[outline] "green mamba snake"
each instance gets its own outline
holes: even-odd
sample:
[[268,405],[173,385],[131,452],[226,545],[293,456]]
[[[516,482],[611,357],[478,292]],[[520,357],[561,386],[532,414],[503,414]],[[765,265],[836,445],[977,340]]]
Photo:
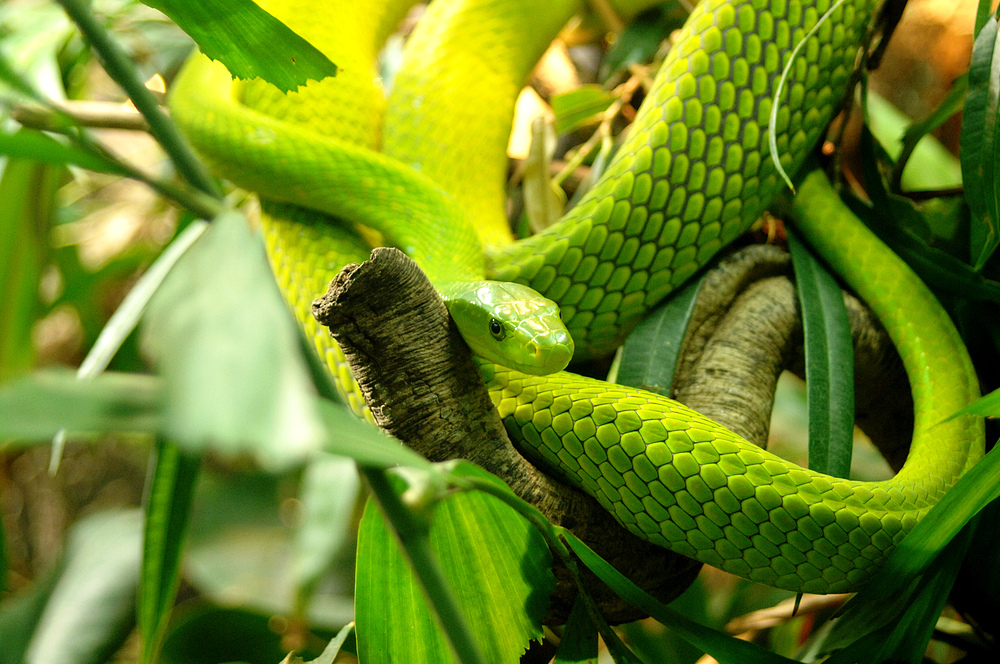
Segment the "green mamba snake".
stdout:
[[[523,450],[599,500],[627,528],[641,537],[752,580],[802,592],[854,591],[867,580],[920,518],[983,453],[982,419],[970,416],[941,421],[978,396],[978,384],[965,347],[946,314],[920,280],[844,208],[821,172],[804,176],[793,209],[797,227],[879,316],[904,359],[915,401],[915,433],[908,461],[895,479],[859,483],[810,472],[760,449],[678,403],[654,395],[569,374],[535,376],[483,362],[482,371],[509,432]],[[198,149],[226,178],[262,194],[268,250],[282,290],[335,373],[350,382],[336,348],[308,317],[309,305],[344,261],[365,259],[369,250],[357,234],[293,203],[376,228],[420,261],[433,280],[484,271],[467,220],[491,242],[503,244],[502,207],[483,212],[479,200],[495,201],[502,178],[484,176],[477,160],[502,156],[506,127],[479,130],[475,113],[454,100],[458,90],[482,93],[489,124],[508,118],[527,70],[552,36],[579,7],[576,2],[537,3],[518,0],[436,0],[410,40],[380,128],[382,93],[369,90],[378,46],[406,10],[396,3],[331,12],[331,26],[290,0],[268,8],[340,63],[353,62],[344,75],[286,96],[258,82],[234,86],[223,68],[196,58],[176,82],[171,109]],[[621,149],[600,181],[564,219],[537,236],[489,250],[485,270],[491,277],[526,284],[559,304],[580,358],[612,350],[647,311],[753,223],[781,190],[766,138],[778,78],[797,43],[807,40],[790,69],[776,117],[777,148],[786,170],[799,171],[840,102],[877,0],[702,0],[681,31]],[[338,102],[337,84],[373,99],[369,110]],[[349,62],[337,47],[346,45],[361,55]],[[409,222],[395,228],[394,216]]]

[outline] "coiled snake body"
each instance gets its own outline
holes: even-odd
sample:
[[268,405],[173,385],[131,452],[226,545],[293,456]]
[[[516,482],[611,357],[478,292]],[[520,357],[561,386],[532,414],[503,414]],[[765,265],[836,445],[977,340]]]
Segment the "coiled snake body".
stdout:
[[[646,312],[752,223],[781,190],[766,138],[779,76],[797,44],[806,40],[792,64],[776,116],[777,150],[787,171],[801,168],[843,95],[877,0],[702,0],[676,40],[622,147],[600,181],[562,221],[534,237],[511,243],[502,212],[504,150],[514,98],[535,58],[579,6],[566,0],[550,3],[492,0],[438,0],[432,4],[409,44],[380,128],[384,100],[369,73],[379,45],[406,9],[394,2],[331,11],[331,27],[301,2],[278,2],[271,10],[346,68],[344,75],[285,96],[261,82],[233,85],[225,69],[200,57],[177,80],[171,109],[198,149],[227,179],[259,192],[264,202],[268,248],[282,290],[333,371],[351,384],[336,347],[309,317],[309,305],[342,264],[367,258],[368,248],[352,231],[328,221],[321,212],[375,227],[417,259],[433,280],[489,276],[530,286],[559,304],[580,357],[610,352]],[[982,420],[969,416],[938,423],[976,397],[979,389],[966,349],[944,311],[916,276],[844,209],[820,172],[803,178],[795,204],[798,229],[879,316],[904,359],[915,400],[915,432],[909,459],[895,479],[875,483],[855,482],[808,471],[760,449],[678,403],[654,395],[564,373],[538,377],[484,363],[483,374],[512,438],[564,478],[596,497],[626,528],[646,539],[750,579],[797,591],[841,592],[859,588],[939,497],[983,454]],[[482,104],[472,108],[455,102],[451,84]],[[471,227],[492,245],[485,257]],[[368,99],[360,111],[351,94]]]

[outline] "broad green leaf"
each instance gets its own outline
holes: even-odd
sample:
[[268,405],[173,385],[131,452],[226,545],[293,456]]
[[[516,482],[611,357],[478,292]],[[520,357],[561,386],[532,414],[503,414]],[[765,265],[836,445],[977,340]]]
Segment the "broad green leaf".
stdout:
[[564,629],[562,638],[557,651],[554,664],[598,664],[598,630],[590,615],[582,598],[579,594],[574,603]]
[[1000,37],[997,28],[997,19],[991,16],[978,34],[974,43],[969,72],[969,88],[964,109],[960,142],[962,172],[966,197],[974,218],[970,234],[970,253],[975,271],[981,270],[1000,242],[1000,216],[1000,192],[994,173],[998,171],[997,162],[1000,158],[997,143],[1000,139],[1000,111],[1000,91],[994,83],[1000,75],[1000,49],[995,48]]
[[[516,661],[531,640],[541,637],[541,625],[553,581],[548,551],[537,531],[496,498],[477,492],[456,494],[435,506],[430,531],[431,544],[450,586],[488,661],[500,664]],[[363,662],[404,661],[409,663],[446,664],[455,658],[397,541],[386,525],[381,511],[371,501],[365,511],[359,535],[356,582],[356,615],[359,659]]]
[[743,664],[747,662],[755,662],[761,664],[789,664],[793,661],[769,651],[754,643],[741,640],[696,623],[658,601],[640,588],[592,551],[589,547],[569,532],[564,530],[562,535],[573,551],[587,567],[620,596],[634,606],[644,611],[696,647],[709,654],[722,664]]
[[14,440],[29,443],[50,440],[62,428],[72,433],[131,432],[152,433],[159,427],[161,417],[163,385],[160,379],[149,375],[107,373],[90,381],[79,381],[69,370],[44,370],[0,386],[0,441]]
[[34,323],[40,312],[39,283],[48,252],[47,240],[56,206],[55,195],[65,176],[65,169],[42,164],[29,160],[9,159],[3,167],[0,179],[0,291],[3,295],[0,299],[0,381],[29,369],[33,359],[31,334]]
[[555,117],[556,133],[561,134],[568,133],[596,120],[595,116],[607,110],[616,99],[615,95],[611,94],[598,85],[584,85],[574,90],[553,96],[551,103]]
[[321,576],[330,566],[332,561],[352,535],[352,521],[361,486],[356,465],[351,459],[324,454],[319,456],[306,467],[301,483],[299,498],[302,508],[302,516],[293,540],[291,558],[293,582],[296,588],[296,613],[303,613]]
[[809,415],[809,469],[838,477],[849,477],[853,445],[854,413],[854,353],[850,327],[840,285],[789,228],[789,246],[794,269],[798,298],[802,314],[805,345],[807,396]]
[[619,364],[613,382],[652,391],[664,396],[670,397],[675,372],[682,344],[703,280],[701,276],[687,284],[640,322],[626,340],[623,347]]
[[164,436],[193,452],[209,448],[228,454],[248,452],[266,467],[275,468],[298,462],[319,450],[325,434],[317,408],[317,398],[300,348],[296,326],[276,287],[259,238],[250,232],[244,216],[228,211],[215,219],[210,230],[179,260],[151,300],[143,329],[143,346],[154,361],[165,381]]
[[135,598],[138,582],[141,551],[141,518],[137,510],[98,513],[84,519],[73,528],[68,536],[64,564],[33,635],[24,660],[25,664],[101,664],[117,651],[133,628],[135,616]]
[[186,0],[143,0],[149,5],[164,12],[195,40],[199,47],[207,56],[224,64],[233,76],[242,79],[260,78],[274,85],[284,92],[293,91],[310,80],[320,80],[337,74],[337,66],[318,50],[250,0],[204,0],[200,2],[190,2]]
[[155,662],[167,629],[180,580],[181,556],[185,544],[194,490],[201,462],[200,457],[185,452],[172,443],[161,440],[156,445],[155,460],[146,509],[138,616],[142,643],[141,663],[148,664]]
[[94,171],[124,176],[124,171],[111,161],[96,153],[77,146],[61,142],[43,132],[30,129],[22,129],[12,134],[0,132],[0,155],[23,159],[29,159],[53,165],[74,165]]

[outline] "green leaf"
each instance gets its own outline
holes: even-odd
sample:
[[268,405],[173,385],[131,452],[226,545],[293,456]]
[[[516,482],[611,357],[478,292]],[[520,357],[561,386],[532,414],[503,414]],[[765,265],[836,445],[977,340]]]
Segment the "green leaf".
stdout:
[[662,42],[669,37],[672,32],[682,27],[689,13],[677,0],[642,12],[619,34],[604,58],[601,68],[601,80],[607,80],[611,76],[633,64],[650,62],[656,54]]
[[9,567],[9,561],[7,551],[7,545],[6,530],[2,516],[0,513],[0,596],[7,590],[7,575]]
[[64,565],[34,632],[24,660],[26,664],[100,664],[107,661],[120,647],[134,625],[135,598],[139,575],[141,525],[138,510],[97,513],[84,519],[73,528],[68,537]]
[[971,541],[973,528],[966,527],[964,534],[948,544],[943,555],[933,562],[926,573],[904,590],[880,601],[873,601],[873,595],[860,594],[850,601],[842,613],[834,622],[823,643],[824,650],[841,650],[827,661],[831,664],[851,664],[857,661],[886,661],[921,662],[929,640],[953,585]]
[[167,629],[180,580],[181,554],[185,545],[194,491],[201,463],[200,457],[188,454],[171,443],[162,440],[157,442],[155,462],[146,510],[138,616],[142,643],[141,663],[148,664],[155,662]]
[[738,639],[696,623],[658,601],[640,588],[592,551],[589,547],[569,532],[564,530],[562,535],[572,550],[588,568],[621,597],[634,606],[644,611],[670,629],[676,631],[679,636],[723,664],[743,664],[750,661],[759,664],[792,664],[791,660],[771,652],[756,644]]
[[703,281],[700,277],[688,283],[642,320],[625,341],[614,382],[655,392],[663,396],[670,396],[675,372],[683,341]]
[[887,598],[900,598],[916,576],[924,572],[972,517],[1000,495],[1000,453],[997,445],[958,481],[924,517],[895,549],[883,568],[857,595],[851,603],[857,611],[866,610],[875,613],[884,613]]
[[150,300],[176,262],[207,229],[209,224],[199,219],[189,224],[171,243],[148,269],[143,273],[101,330],[97,339],[78,369],[77,375],[81,378],[92,378],[105,370],[124,342],[135,329]]
[[552,109],[555,114],[556,133],[561,134],[571,132],[596,120],[595,116],[604,112],[616,101],[616,96],[597,85],[584,85],[569,92],[556,95],[551,100]]
[[40,164],[34,161],[9,159],[3,167],[0,179],[0,293],[4,293],[0,301],[0,381],[29,369],[33,360],[31,333],[36,319],[40,313],[39,286],[42,270],[48,256],[48,234],[53,222],[52,218],[56,207],[56,194],[65,176],[65,168]]
[[818,472],[845,478],[849,476],[853,446],[854,412],[854,352],[849,320],[840,287],[834,278],[789,229],[788,236],[804,330],[808,411],[809,415],[809,468]]
[[131,432],[153,433],[159,427],[162,404],[162,382],[156,377],[145,375],[107,373],[90,381],[79,381],[69,370],[44,370],[0,386],[0,441],[11,439],[24,442],[49,441],[63,427],[72,433]]
[[[898,190],[902,185],[910,157],[914,155],[914,170],[918,170],[920,179],[915,182],[911,181],[906,184],[906,189],[925,189],[930,187],[924,186],[924,177],[935,178],[929,182],[935,189],[953,185],[950,171],[957,170],[957,184],[961,184],[961,167],[955,158],[930,134],[961,110],[968,90],[968,73],[955,80],[946,98],[925,118],[908,126],[901,137],[901,150],[894,168],[893,179],[893,187]],[[875,107],[872,103],[878,96],[869,90],[869,111],[874,112]],[[921,148],[927,151],[927,155],[916,155],[917,145],[934,146]],[[882,144],[888,144],[881,137]]]
[[935,291],[952,294],[964,298],[1000,302],[1000,282],[989,280],[973,270],[968,264],[939,249],[932,247],[912,230],[912,217],[909,224],[898,223],[895,216],[902,215],[920,214],[914,208],[914,204],[899,197],[891,197],[885,189],[877,165],[879,159],[884,153],[869,131],[863,126],[861,140],[865,180],[871,200],[870,204],[850,195],[844,196],[843,200],[854,213],[885,243],[896,253]]
[[190,608],[178,617],[177,623],[165,641],[160,661],[164,664],[218,664],[225,662],[278,663],[288,653],[282,646],[281,637],[268,624],[273,624],[271,616],[239,608],[224,608],[217,605],[203,605]]
[[24,664],[24,657],[46,605],[59,578],[61,566],[55,568],[37,577],[28,589],[0,604],[0,642],[4,647],[0,649],[0,664]]
[[233,76],[244,80],[259,77],[285,92],[292,91],[312,80],[320,80],[337,74],[337,67],[321,52],[250,0],[203,0],[199,2],[184,0],[143,0],[149,5],[164,12],[192,37],[205,55],[224,64]]
[[369,468],[390,468],[396,466],[404,466],[416,468],[428,468],[432,465],[425,459],[405,446],[400,441],[387,435],[368,423],[360,420],[344,405],[321,398],[318,402],[318,412],[326,427],[326,434],[322,447],[323,451],[336,455],[352,458],[359,466]]
[[566,623],[562,638],[557,651],[554,664],[598,664],[598,630],[590,616],[582,596],[578,594]]
[[303,613],[319,580],[352,533],[352,523],[361,485],[356,465],[351,459],[329,455],[321,455],[307,466],[302,478],[299,497],[302,507],[302,519],[296,531],[292,546],[291,559],[293,582],[296,588],[296,613]]
[[260,239],[250,232],[244,216],[227,211],[215,219],[211,228],[176,264],[150,302],[143,330],[143,345],[166,381],[163,436],[194,452],[208,447],[225,454],[248,452],[266,467],[277,468],[301,461],[319,450],[326,434],[317,407],[317,397],[299,346],[297,328],[275,285]]
[[963,415],[970,414],[986,417],[1000,417],[1000,388],[990,393],[981,397],[964,408],[942,421],[947,421]]
[[[354,629],[354,623],[349,623],[343,627],[332,640],[328,644],[319,657],[308,662],[308,664],[332,664]],[[305,661],[297,657],[291,657],[285,660],[292,664],[296,664]]]
[[12,134],[0,132],[0,155],[23,159],[29,159],[53,165],[64,165],[69,164],[95,171],[118,175],[126,175],[118,165],[96,153],[77,146],[61,142],[43,132],[30,129],[22,129]]
[[[477,636],[487,660],[498,664],[516,661],[531,640],[541,637],[541,625],[553,580],[550,569],[551,558],[539,533],[498,499],[478,492],[456,494],[435,506],[430,532],[431,546],[473,633]],[[392,532],[387,528],[381,511],[370,502],[362,519],[358,544],[356,586],[356,616],[359,659],[363,662],[404,661],[413,664],[444,664],[455,661],[444,635]]]
[[1000,90],[993,83],[1000,75],[1000,49],[996,48],[1000,35],[997,29],[997,20],[991,16],[977,36],[974,43],[969,72],[969,88],[964,109],[960,141],[962,171],[966,197],[973,215],[973,223],[970,234],[970,253],[975,271],[980,271],[1000,242],[998,227],[1000,223],[1000,191],[994,175],[1000,155],[997,144],[1000,139],[1000,114],[997,109],[1000,104]]

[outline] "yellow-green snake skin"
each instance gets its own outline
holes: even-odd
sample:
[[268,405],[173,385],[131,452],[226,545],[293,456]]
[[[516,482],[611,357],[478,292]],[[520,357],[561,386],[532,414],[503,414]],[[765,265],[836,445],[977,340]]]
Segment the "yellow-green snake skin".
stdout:
[[[369,247],[355,233],[295,204],[388,230],[387,237],[410,251],[430,274],[457,272],[526,283],[560,304],[580,357],[606,353],[616,346],[641,316],[753,223],[781,190],[766,138],[774,91],[792,50],[833,6],[829,0],[702,0],[676,40],[621,149],[601,180],[562,221],[533,238],[511,243],[503,213],[504,151],[515,97],[535,59],[581,3],[486,0],[435,0],[412,36],[386,107],[372,67],[378,47],[408,8],[397,2],[345,4],[324,18],[311,3],[282,1],[267,7],[340,64],[351,63],[340,76],[285,97],[263,84],[231,85],[227,71],[202,59],[194,60],[176,83],[171,110],[198,149],[224,177],[260,193],[266,212],[265,233],[276,276],[296,314],[356,407],[360,407],[337,347],[309,316],[309,305],[344,262],[366,259]],[[918,520],[983,453],[982,419],[970,416],[941,421],[979,395],[977,381],[963,343],[941,307],[919,279],[844,208],[821,172],[804,176],[793,208],[797,228],[879,316],[903,357],[915,400],[915,434],[907,463],[894,479],[873,483],[847,481],[808,471],[760,449],[696,413],[660,396],[568,374],[530,376],[489,364],[482,368],[494,401],[518,446],[597,499],[629,530],[658,544],[753,580],[796,591],[844,593],[865,583]],[[806,42],[792,65],[777,112],[777,147],[784,167],[795,173],[813,150],[843,95],[877,0],[844,0]],[[468,221],[490,247],[485,259]],[[392,230],[394,215],[412,221],[406,229]]]

